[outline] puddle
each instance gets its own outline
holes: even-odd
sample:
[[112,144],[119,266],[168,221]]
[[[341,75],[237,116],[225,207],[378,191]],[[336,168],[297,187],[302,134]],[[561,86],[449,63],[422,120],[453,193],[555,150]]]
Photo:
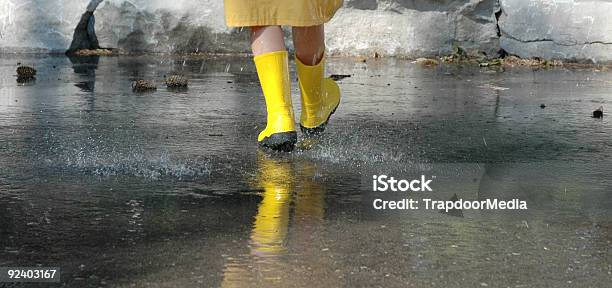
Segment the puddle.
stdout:
[[[162,286],[188,287],[200,284],[225,287],[258,286],[330,287],[359,285],[472,287],[480,285],[529,287],[570,285],[601,286],[612,278],[612,220],[611,207],[612,126],[608,117],[594,119],[591,112],[600,106],[612,107],[612,91],[609,86],[610,72],[557,69],[548,70],[514,69],[501,73],[474,67],[440,66],[428,69],[407,61],[384,59],[361,64],[348,59],[330,59],[328,74],[351,75],[339,81],[344,96],[322,139],[301,139],[296,152],[286,155],[262,153],[254,141],[265,124],[265,109],[251,59],[227,58],[204,59],[157,56],[70,59],[65,57],[3,56],[0,63],[0,266],[33,265],[61,266],[65,286],[143,286],[155,282]],[[522,212],[468,211],[450,213],[406,211],[379,212],[369,208],[366,180],[372,175],[417,173],[423,169],[449,178],[438,183],[436,198],[446,201],[455,195],[472,199],[519,197],[528,201],[530,209]],[[188,91],[172,91],[162,86],[164,74],[181,73],[190,79]],[[17,62],[36,67],[38,74],[34,83],[18,83],[14,76]],[[156,92],[132,93],[131,81],[141,78],[152,80],[159,86]],[[299,116],[299,96],[294,82],[294,103]]]

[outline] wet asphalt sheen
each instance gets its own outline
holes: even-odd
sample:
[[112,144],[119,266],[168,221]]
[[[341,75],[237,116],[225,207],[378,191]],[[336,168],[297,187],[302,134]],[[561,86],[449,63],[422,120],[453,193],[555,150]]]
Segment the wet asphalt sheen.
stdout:
[[[257,149],[256,135],[265,125],[265,107],[250,58],[186,58],[155,56],[70,59],[64,56],[0,56],[0,266],[61,266],[61,284],[3,284],[7,287],[408,287],[608,287],[612,281],[612,124],[605,111],[612,108],[612,72],[593,69],[505,69],[447,66],[428,68],[402,60],[372,60],[364,63],[350,59],[330,58],[327,73],[352,75],[339,81],[343,99],[323,138],[301,138],[293,153],[271,153]],[[436,209],[402,210],[375,210],[372,205],[379,196],[394,199],[520,199],[528,204],[527,210],[454,210],[443,213]],[[372,192],[372,175],[383,174],[404,178],[433,177],[432,192]],[[170,91],[163,86],[163,76],[177,71],[190,79],[188,91]],[[15,73],[18,61],[38,69],[36,82],[17,83]],[[148,93],[132,93],[131,81],[141,78],[155,80],[159,90]],[[292,88],[297,118],[300,108],[296,83]],[[590,116],[597,107],[604,106],[604,118],[595,119]]]

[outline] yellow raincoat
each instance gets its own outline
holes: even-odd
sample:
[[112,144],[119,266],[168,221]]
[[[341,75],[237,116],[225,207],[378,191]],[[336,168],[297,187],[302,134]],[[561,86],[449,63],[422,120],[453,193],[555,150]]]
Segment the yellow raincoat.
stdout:
[[225,15],[227,25],[231,27],[262,26],[278,25],[297,26],[313,26],[323,24],[329,21],[343,4],[343,0],[225,0]]

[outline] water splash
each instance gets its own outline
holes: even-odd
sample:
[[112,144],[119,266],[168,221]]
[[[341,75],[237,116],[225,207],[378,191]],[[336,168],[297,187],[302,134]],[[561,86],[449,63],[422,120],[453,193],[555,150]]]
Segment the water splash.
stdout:
[[61,170],[70,170],[105,177],[121,175],[135,176],[151,180],[160,180],[168,177],[177,179],[196,178],[209,176],[211,169],[209,159],[184,159],[176,158],[166,149],[162,148],[149,151],[140,144],[120,145],[107,138],[97,137],[90,137],[60,141],[55,133],[50,133],[45,136],[47,149],[36,157],[43,163],[44,167]]
[[[415,163],[422,163],[427,162],[419,153],[418,149],[406,149],[402,146],[413,146],[407,142],[408,137],[397,136],[398,139],[404,139],[403,142],[398,142],[386,135],[390,131],[378,131],[369,127],[356,125],[349,131],[329,131],[329,134],[320,139],[301,139],[302,146],[297,154],[300,156],[329,163],[361,169],[366,168],[372,168],[384,166],[386,169],[401,170],[406,168]],[[385,141],[385,145],[380,145],[381,141]]]

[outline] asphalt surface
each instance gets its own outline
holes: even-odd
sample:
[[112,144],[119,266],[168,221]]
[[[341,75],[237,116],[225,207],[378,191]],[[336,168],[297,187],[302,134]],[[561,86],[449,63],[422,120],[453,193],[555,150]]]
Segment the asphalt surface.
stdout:
[[[605,111],[602,119],[591,118],[593,109],[612,107],[612,72],[593,69],[508,69],[448,66],[429,68],[404,60],[377,60],[329,59],[328,73],[352,75],[339,81],[343,99],[323,138],[300,138],[296,151],[286,154],[258,150],[256,136],[265,125],[265,109],[253,64],[249,58],[185,58],[157,56],[70,59],[65,57],[7,55],[0,57],[0,266],[61,266],[61,284],[8,284],[4,286],[134,287],[608,287],[612,279],[612,124]],[[375,210],[372,201],[377,198],[488,199],[519,199],[527,203],[528,210],[454,210],[444,214],[437,209],[401,210]],[[435,176],[432,192],[371,192],[372,174],[402,177]],[[170,91],[163,86],[163,76],[177,71],[190,79],[188,91]],[[39,71],[35,82],[18,83],[14,75],[18,62],[35,67]],[[157,92],[132,93],[131,82],[139,78],[156,80]],[[299,93],[294,82],[294,106],[299,116]]]

